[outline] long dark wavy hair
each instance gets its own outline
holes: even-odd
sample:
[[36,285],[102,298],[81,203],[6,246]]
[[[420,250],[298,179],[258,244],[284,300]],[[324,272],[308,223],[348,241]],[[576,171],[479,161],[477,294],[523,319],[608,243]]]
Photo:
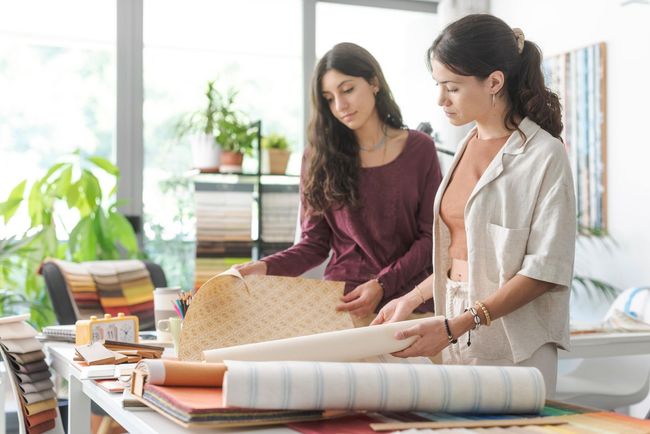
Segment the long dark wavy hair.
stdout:
[[528,117],[558,139],[563,129],[561,118],[561,107],[558,96],[546,87],[541,66],[542,56],[540,48],[533,42],[525,40],[522,53],[518,51],[517,39],[512,29],[502,19],[486,14],[472,14],[455,21],[445,28],[427,51],[427,63],[430,68],[430,60],[436,59],[456,74],[486,79],[493,71],[502,71],[505,76],[505,84],[500,93],[504,95],[509,103],[504,121],[507,130],[518,130],[516,120],[517,116]]
[[353,43],[341,43],[336,45],[323,56],[317,64],[312,78],[311,91],[311,116],[308,128],[308,148],[305,162],[308,166],[303,185],[303,201],[308,212],[317,215],[323,213],[332,207],[358,207],[360,203],[358,188],[358,180],[360,169],[359,146],[353,131],[339,121],[332,113],[322,90],[322,79],[326,72],[333,69],[350,76],[361,77],[371,84],[378,86],[379,90],[376,95],[375,104],[380,121],[392,128],[402,128],[403,124],[401,112],[394,99],[378,62],[367,50]]

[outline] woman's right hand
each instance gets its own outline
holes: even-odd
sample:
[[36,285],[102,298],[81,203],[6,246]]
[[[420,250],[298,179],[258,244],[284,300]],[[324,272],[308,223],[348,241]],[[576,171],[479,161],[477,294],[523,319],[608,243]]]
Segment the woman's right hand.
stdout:
[[242,264],[238,264],[231,267],[235,269],[243,276],[250,275],[267,275],[267,264],[263,261],[257,261],[253,261]]
[[407,294],[403,296],[392,300],[381,309],[374,320],[369,324],[372,325],[396,322],[404,320],[419,306],[420,302]]

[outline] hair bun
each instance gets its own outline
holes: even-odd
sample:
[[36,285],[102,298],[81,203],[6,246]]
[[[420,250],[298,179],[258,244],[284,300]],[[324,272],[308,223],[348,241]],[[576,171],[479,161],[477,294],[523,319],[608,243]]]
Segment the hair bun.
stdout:
[[512,28],[512,30],[515,36],[517,44],[518,53],[520,54],[523,52],[525,40],[525,36],[523,31],[519,28]]

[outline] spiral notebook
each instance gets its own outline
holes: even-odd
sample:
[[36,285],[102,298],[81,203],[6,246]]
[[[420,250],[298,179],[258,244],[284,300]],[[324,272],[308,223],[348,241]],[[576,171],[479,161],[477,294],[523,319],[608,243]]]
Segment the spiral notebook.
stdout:
[[42,335],[41,337],[45,340],[52,340],[70,342],[75,342],[76,338],[76,332],[74,323],[69,325],[59,325],[47,326],[42,329]]

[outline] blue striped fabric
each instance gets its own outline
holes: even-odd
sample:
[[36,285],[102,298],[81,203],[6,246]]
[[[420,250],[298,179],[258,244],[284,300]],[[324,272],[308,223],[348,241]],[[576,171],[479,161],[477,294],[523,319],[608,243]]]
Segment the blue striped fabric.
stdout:
[[224,388],[224,401],[227,406],[250,408],[288,410],[329,410],[414,411],[453,413],[486,413],[499,414],[536,413],[542,410],[545,399],[545,387],[541,373],[536,368],[514,367],[417,365],[413,364],[378,363],[298,362],[258,362],[226,361],[227,370]]

